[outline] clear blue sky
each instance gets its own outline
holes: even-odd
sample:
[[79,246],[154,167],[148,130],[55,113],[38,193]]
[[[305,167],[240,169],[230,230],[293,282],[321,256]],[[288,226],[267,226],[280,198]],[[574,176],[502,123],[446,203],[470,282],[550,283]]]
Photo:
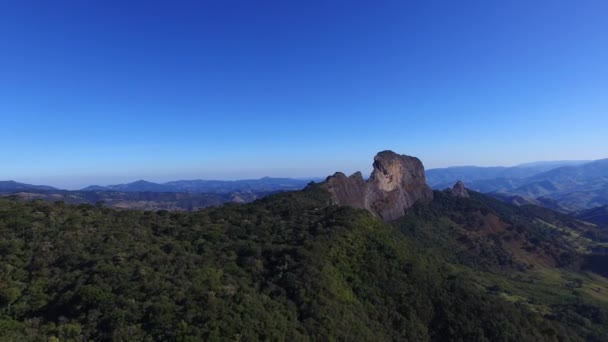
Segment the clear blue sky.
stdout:
[[447,1],[219,1],[47,1],[9,0],[0,2],[0,178],[74,188],[91,183],[118,183],[143,178],[156,181],[190,178],[232,179],[265,176],[324,176],[335,171],[369,171],[373,154],[385,148],[420,157],[428,168],[455,165],[507,165],[539,160],[608,158],[608,1]]

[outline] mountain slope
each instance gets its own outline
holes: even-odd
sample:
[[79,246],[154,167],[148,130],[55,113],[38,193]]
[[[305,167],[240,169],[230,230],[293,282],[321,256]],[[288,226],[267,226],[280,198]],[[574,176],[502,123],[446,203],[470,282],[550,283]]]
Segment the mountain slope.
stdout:
[[19,202],[0,200],[1,262],[17,271],[2,273],[0,338],[26,341],[43,336],[56,336],[60,339],[184,340],[218,340],[229,338],[248,340],[358,340],[367,341],[412,340],[419,341],[472,340],[510,341],[551,341],[558,337],[571,340],[600,340],[603,320],[580,328],[568,318],[550,318],[524,305],[518,304],[479,284],[480,279],[492,279],[468,266],[448,263],[446,256],[427,252],[419,241],[373,217],[365,211],[329,205],[331,196],[317,185],[305,191],[275,195],[247,205],[231,205],[190,213],[116,211],[90,206],[75,207],[43,202]]
[[603,206],[584,210],[579,212],[575,215],[578,219],[594,223],[603,225],[608,226],[608,205]]

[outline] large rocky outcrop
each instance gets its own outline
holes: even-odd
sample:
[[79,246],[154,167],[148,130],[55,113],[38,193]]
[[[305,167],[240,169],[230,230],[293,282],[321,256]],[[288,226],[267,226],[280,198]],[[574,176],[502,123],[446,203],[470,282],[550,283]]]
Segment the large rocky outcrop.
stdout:
[[369,179],[365,181],[362,174],[358,172],[348,177],[344,174],[339,172],[327,178],[325,185],[332,195],[335,204],[365,209],[387,221],[393,220],[403,216],[406,210],[419,201],[432,201],[433,193],[431,189],[426,183],[424,167],[418,158],[404,155],[399,155],[391,151],[384,151],[377,154],[374,159],[373,171]]

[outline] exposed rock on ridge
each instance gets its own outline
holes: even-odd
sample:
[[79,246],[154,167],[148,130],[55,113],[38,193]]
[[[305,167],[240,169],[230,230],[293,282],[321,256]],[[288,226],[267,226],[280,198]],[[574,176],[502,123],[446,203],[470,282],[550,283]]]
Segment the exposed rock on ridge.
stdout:
[[466,188],[465,187],[463,182],[459,181],[450,190],[450,192],[453,196],[465,198],[469,198],[470,196]]
[[334,202],[339,205],[350,206],[356,208],[365,209],[387,221],[393,220],[403,216],[406,210],[419,201],[427,202],[433,199],[433,193],[431,189],[426,183],[424,167],[418,158],[404,155],[399,155],[391,151],[384,151],[377,154],[374,159],[373,171],[369,179],[365,181],[361,173],[357,172],[349,177],[339,172],[327,178],[326,186],[332,195]]

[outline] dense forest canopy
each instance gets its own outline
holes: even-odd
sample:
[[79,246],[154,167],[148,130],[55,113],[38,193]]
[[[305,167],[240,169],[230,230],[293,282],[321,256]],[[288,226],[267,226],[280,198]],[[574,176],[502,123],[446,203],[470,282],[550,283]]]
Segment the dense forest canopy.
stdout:
[[365,211],[332,205],[327,192],[320,186],[310,186],[307,190],[273,195],[249,204],[232,204],[190,212],[119,210],[99,206],[0,199],[0,339],[4,341],[318,341],[449,341],[604,341],[608,335],[608,279],[586,270],[588,251],[602,246],[593,235],[602,231],[544,209],[518,208],[475,194],[468,200],[437,191],[432,203],[414,206],[402,219],[388,225]]

